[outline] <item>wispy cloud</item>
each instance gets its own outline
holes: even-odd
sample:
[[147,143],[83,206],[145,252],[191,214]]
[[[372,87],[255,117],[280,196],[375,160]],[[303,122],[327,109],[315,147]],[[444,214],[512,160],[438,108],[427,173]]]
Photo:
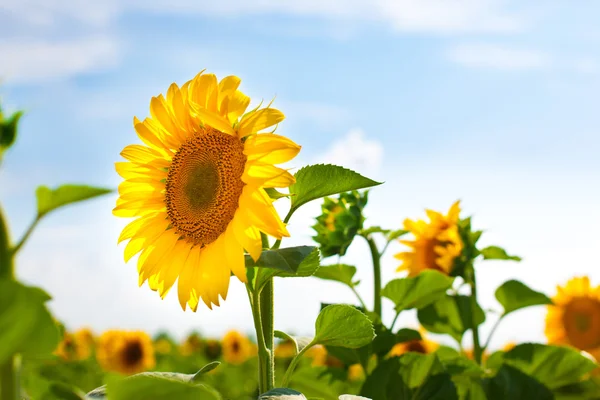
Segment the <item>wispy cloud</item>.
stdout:
[[86,38],[58,41],[22,39],[15,39],[0,41],[0,54],[7,55],[0,64],[0,75],[12,83],[34,82],[64,78],[79,73],[99,71],[112,67],[119,61],[119,51],[116,41],[107,36],[95,36]]
[[543,69],[551,65],[551,60],[549,56],[541,52],[533,50],[517,48],[513,48],[501,45],[481,43],[472,43],[470,44],[460,44],[449,49],[447,53],[448,58],[453,62],[467,67],[478,68],[519,71]]

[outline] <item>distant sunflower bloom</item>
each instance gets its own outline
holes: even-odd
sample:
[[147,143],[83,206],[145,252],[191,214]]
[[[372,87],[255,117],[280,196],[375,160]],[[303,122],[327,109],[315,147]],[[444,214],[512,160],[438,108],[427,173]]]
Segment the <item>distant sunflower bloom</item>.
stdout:
[[194,332],[188,335],[180,347],[180,353],[185,356],[189,356],[200,351],[203,345],[201,336],[198,333]]
[[252,344],[246,336],[237,331],[233,330],[225,334],[222,341],[222,351],[224,360],[231,364],[240,364],[247,360],[253,354],[253,348]]
[[429,222],[422,220],[414,221],[407,218],[404,222],[404,228],[413,234],[415,240],[400,240],[401,243],[411,248],[411,250],[399,253],[394,256],[403,262],[396,271],[407,270],[410,277],[416,276],[422,271],[429,269],[437,270],[448,275],[452,272],[454,261],[461,253],[463,249],[463,244],[459,234],[458,225],[460,209],[458,200],[451,207],[447,215],[431,210],[425,210],[430,220]]
[[204,349],[204,353],[207,358],[208,359],[212,361],[218,359],[221,355],[222,351],[222,347],[220,342],[217,340],[213,339],[209,339],[205,342]]
[[84,360],[90,357],[94,345],[93,337],[88,329],[83,329],[73,333],[65,332],[62,340],[55,351],[55,354],[66,361],[71,361]]
[[545,333],[549,344],[562,345],[568,345],[587,352],[593,356],[596,360],[600,360],[600,286],[592,287],[588,277],[576,277],[569,280],[565,286],[557,286],[557,295],[552,299],[554,304],[547,307]]
[[151,116],[143,121],[134,118],[134,128],[145,145],[128,145],[120,154],[129,161],[116,163],[116,170],[124,179],[119,188],[119,199],[113,213],[119,217],[136,217],[121,233],[119,242],[130,239],[124,251],[126,262],[141,251],[138,261],[139,285],[147,280],[151,289],[157,291],[163,299],[178,278],[178,295],[181,306],[185,311],[186,303],[195,312],[201,299],[209,308],[227,296],[231,272],[245,283],[244,248],[256,261],[262,252],[261,231],[278,239],[289,235],[264,188],[284,188],[293,183],[295,178],[287,171],[274,165],[292,160],[301,148],[288,138],[264,131],[284,120],[284,115],[275,108],[257,108],[245,113],[251,99],[237,89],[241,79],[230,75],[217,82],[215,75],[201,73],[180,87],[172,83],[165,96],[153,97],[150,103]]
[[365,379],[365,373],[364,369],[362,365],[358,363],[351,365],[348,368],[348,380],[352,382],[360,381]]
[[171,342],[167,339],[163,338],[159,338],[161,339],[156,340],[154,344],[154,348],[157,354],[170,354],[172,350],[172,346]]
[[422,329],[419,330],[423,339],[417,340],[413,340],[405,342],[395,344],[392,348],[388,354],[388,357],[392,357],[399,356],[408,352],[414,352],[424,354],[429,354],[435,352],[439,348],[439,344],[430,340],[425,337],[425,331]]
[[274,356],[277,358],[292,358],[296,355],[297,351],[296,346],[291,340],[286,340],[277,344],[274,351]]
[[137,331],[126,331],[110,330],[101,335],[98,341],[96,356],[100,365],[107,371],[113,371],[128,375],[145,371],[155,367],[155,357],[151,338],[145,332]]

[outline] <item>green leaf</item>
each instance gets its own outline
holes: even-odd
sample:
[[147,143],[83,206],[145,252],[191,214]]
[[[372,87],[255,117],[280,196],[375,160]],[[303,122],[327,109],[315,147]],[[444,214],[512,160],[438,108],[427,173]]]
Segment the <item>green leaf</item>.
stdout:
[[397,239],[402,236],[409,233],[409,231],[408,230],[404,230],[400,229],[402,230],[397,230],[389,232],[387,236],[387,240],[390,241]]
[[127,378],[110,380],[107,386],[107,392],[109,400],[161,400],[166,399],[189,400],[221,400],[221,396],[213,389],[205,385],[190,383],[191,375],[168,373],[151,372],[138,374]]
[[50,298],[47,294],[38,288],[27,287],[15,281],[0,280],[0,364],[4,363],[9,357],[16,353],[22,353],[28,357],[35,357],[49,355],[56,347],[60,340],[58,328],[44,303]]
[[435,352],[435,353],[447,372],[454,376],[454,377],[459,376],[470,378],[481,378],[484,374],[484,370],[474,361],[466,357],[454,349],[446,346],[440,346]]
[[315,324],[315,328],[316,334],[313,343],[355,349],[369,344],[375,336],[373,325],[367,316],[355,308],[347,305],[331,305],[324,308],[319,314]]
[[[417,314],[421,325],[429,331],[436,333],[443,333],[451,335],[456,340],[460,343],[465,332],[470,329],[472,312],[469,297],[460,295],[456,296],[445,295],[435,302],[419,310]],[[478,326],[485,321],[485,313],[478,304],[475,319]]]
[[63,400],[85,400],[85,394],[79,389],[74,386],[61,382],[54,382],[49,385],[49,393],[52,398]]
[[496,375],[492,378],[484,379],[483,384],[489,400],[529,400],[533,399],[540,400],[553,400],[554,397],[551,391],[545,386],[532,377],[524,373],[519,370],[508,365],[503,365]]
[[221,363],[222,362],[217,361],[213,361],[203,366],[189,381],[196,382],[202,379],[205,374],[217,368]]
[[[311,276],[319,269],[320,259],[318,247],[310,246],[300,246],[288,248],[263,251],[258,261],[254,263],[251,257],[246,255],[245,262],[248,269],[248,277],[251,283],[256,276],[254,288],[260,290],[268,280],[276,276],[281,277],[306,277]],[[260,270],[252,269],[256,266]]]
[[358,284],[358,281],[355,282],[352,280],[357,270],[356,267],[344,264],[337,264],[335,265],[322,266],[315,272],[314,276],[321,279],[328,280],[336,281],[344,284],[350,287],[353,287]]
[[496,298],[504,308],[504,315],[508,314],[514,311],[524,308],[537,305],[545,305],[552,304],[552,300],[542,293],[535,291],[519,281],[515,280],[509,280],[501,285],[496,291],[495,294]]
[[23,114],[21,111],[17,112],[12,115],[8,119],[4,120],[0,109],[0,162],[4,151],[14,144],[17,134],[17,126],[19,121]]
[[287,388],[275,388],[259,396],[259,400],[306,400],[306,397],[301,393],[291,389]]
[[319,165],[309,165],[299,170],[295,175],[296,181],[289,189],[291,196],[291,206],[290,213],[292,213],[301,206],[313,200],[327,196],[354,190],[380,185],[382,182],[377,182],[363,176],[351,170],[339,166],[318,164]]
[[290,194],[282,193],[277,190],[273,188],[264,188],[265,192],[268,194],[271,199],[276,200],[283,198],[290,197]]
[[480,250],[480,252],[484,259],[489,260],[503,260],[522,261],[521,257],[508,255],[505,250],[497,246],[490,246]]
[[112,192],[110,189],[100,188],[83,185],[63,185],[55,189],[51,189],[45,186],[38,187],[36,191],[38,218],[57,208],[73,203],[89,199]]
[[571,384],[579,382],[581,377],[595,369],[598,365],[582,355],[577,351],[571,348],[539,344],[527,343],[518,345],[511,350],[505,353],[501,353],[496,356],[498,361],[502,361],[502,364],[511,366],[520,370],[524,373],[530,375],[546,386],[551,389],[556,389]]
[[600,380],[589,379],[584,381],[568,385],[554,390],[555,400],[598,400],[600,392]]
[[382,289],[382,296],[386,297],[395,303],[395,310],[398,312],[408,309],[415,308],[420,309],[434,302],[444,295],[448,289],[452,286],[454,279],[434,270],[427,270],[412,278],[405,278],[392,280]]

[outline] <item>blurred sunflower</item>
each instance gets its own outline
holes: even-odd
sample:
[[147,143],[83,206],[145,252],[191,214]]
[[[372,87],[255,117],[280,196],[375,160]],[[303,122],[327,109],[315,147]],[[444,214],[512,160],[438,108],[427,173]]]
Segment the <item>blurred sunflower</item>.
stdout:
[[317,345],[312,347],[305,352],[306,356],[312,359],[312,366],[324,366],[326,363],[328,354],[324,346],[320,345]]
[[188,335],[181,345],[179,349],[180,353],[185,356],[189,356],[200,351],[203,345],[201,336],[196,332],[194,332]]
[[241,80],[235,76],[228,76],[217,82],[215,75],[201,73],[180,87],[172,83],[165,96],[153,97],[150,103],[150,117],[142,121],[134,118],[134,128],[145,145],[128,145],[120,154],[129,161],[116,163],[116,170],[125,180],[119,187],[119,198],[113,212],[116,216],[137,218],[124,228],[118,241],[129,240],[124,252],[126,262],[141,251],[138,261],[139,285],[147,280],[151,289],[157,291],[163,299],[178,278],[178,295],[181,306],[185,311],[186,303],[195,312],[201,299],[209,308],[227,296],[231,272],[245,283],[244,248],[256,261],[262,252],[261,231],[278,239],[289,235],[264,188],[285,188],[295,180],[289,172],[273,165],[289,161],[298,154],[300,147],[288,138],[264,131],[275,126],[284,119],[284,115],[275,108],[257,108],[245,113],[251,99],[237,89]]
[[127,331],[109,330],[102,334],[98,341],[96,356],[100,365],[107,371],[113,371],[129,375],[149,370],[155,366],[155,362],[154,351],[151,338],[145,332],[137,331]]
[[352,382],[360,381],[365,379],[365,373],[364,369],[361,364],[357,363],[357,364],[350,365],[348,368],[348,380]]
[[81,329],[74,333],[65,332],[62,340],[55,351],[55,354],[66,361],[70,361],[83,360],[89,358],[92,352],[94,342],[93,335],[89,329]]
[[552,299],[554,304],[547,307],[545,333],[549,343],[559,345],[569,345],[589,353],[597,360],[600,360],[600,286],[592,287],[588,277],[576,277],[569,280],[565,286],[557,286],[557,295]]
[[394,256],[403,262],[396,271],[407,270],[410,277],[417,276],[422,270],[433,269],[449,275],[452,271],[454,261],[461,253],[463,249],[463,244],[459,234],[458,225],[460,209],[458,200],[451,207],[447,215],[431,210],[425,210],[430,221],[421,220],[415,221],[408,219],[404,220],[404,228],[414,234],[414,240],[399,240],[412,250],[399,253]]
[[247,360],[253,354],[253,348],[252,344],[246,336],[237,331],[233,330],[225,334],[222,341],[222,351],[224,360],[229,363],[234,364],[240,364]]
[[425,337],[425,329],[419,329],[422,339],[418,340],[414,340],[406,342],[398,343],[394,345],[388,354],[388,357],[400,356],[401,355],[408,352],[414,352],[424,354],[429,354],[435,352],[439,348],[439,344],[430,340]]
[[221,355],[222,351],[222,347],[220,342],[217,340],[213,339],[209,339],[205,342],[204,347],[204,353],[207,358],[207,359],[212,361],[218,359]]
[[293,358],[296,354],[296,345],[290,340],[286,340],[277,344],[274,351],[275,358]]
[[508,342],[503,346],[502,351],[507,352],[511,351],[512,349],[516,347],[516,343],[514,342]]
[[172,345],[170,341],[168,339],[164,338],[159,338],[161,339],[156,340],[154,344],[154,348],[157,354],[170,354],[172,350]]

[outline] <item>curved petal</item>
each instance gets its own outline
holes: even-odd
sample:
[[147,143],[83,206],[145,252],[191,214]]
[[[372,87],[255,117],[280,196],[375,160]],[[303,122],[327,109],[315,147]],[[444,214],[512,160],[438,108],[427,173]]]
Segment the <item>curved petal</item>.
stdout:
[[253,133],[257,133],[282,121],[285,117],[281,111],[271,108],[264,108],[245,115],[240,122],[238,130],[238,136],[242,138]]
[[244,154],[248,155],[248,160],[254,160],[269,164],[275,164],[287,162],[294,158],[299,152],[301,147],[286,137],[274,134],[259,134],[249,136],[244,143]]

